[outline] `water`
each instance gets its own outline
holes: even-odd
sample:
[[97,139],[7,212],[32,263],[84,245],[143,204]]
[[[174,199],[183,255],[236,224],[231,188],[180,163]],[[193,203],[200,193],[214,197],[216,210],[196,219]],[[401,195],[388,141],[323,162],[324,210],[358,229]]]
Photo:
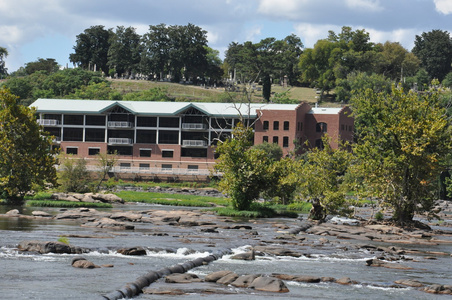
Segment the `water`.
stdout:
[[[280,241],[273,239],[280,234],[273,224],[287,224],[290,228],[300,221],[292,219],[279,219],[251,220],[247,224],[260,233],[255,238],[246,230],[232,230],[220,228],[231,223],[219,223],[218,234],[201,232],[199,227],[178,227],[165,225],[137,224],[134,231],[111,231],[80,227],[78,222],[59,220],[37,220],[13,218],[0,218],[0,299],[101,299],[101,295],[111,292],[147,273],[200,257],[206,256],[217,249],[231,248],[235,253],[248,251],[250,245],[275,245],[279,243],[291,249],[309,252],[311,257],[292,257],[258,256],[255,261],[244,261],[232,260],[228,254],[221,259],[190,271],[201,277],[213,271],[230,270],[240,274],[269,274],[274,273],[298,275],[327,276],[338,278],[346,276],[360,283],[355,285],[345,286],[333,283],[312,284],[295,282],[285,282],[291,292],[282,294],[265,293],[247,289],[240,289],[240,294],[234,295],[191,294],[182,296],[164,296],[141,294],[134,299],[165,299],[179,297],[186,299],[263,299],[376,299],[444,299],[449,296],[432,295],[410,288],[391,288],[394,281],[400,279],[414,279],[431,284],[452,284],[450,256],[436,256],[436,260],[429,260],[422,256],[407,255],[414,260],[400,262],[413,269],[399,270],[366,266],[365,260],[376,256],[372,252],[354,249],[352,241],[348,246],[348,251],[334,242],[326,247],[304,247],[290,241]],[[70,235],[69,242],[74,245],[96,250],[82,256],[98,265],[113,264],[114,268],[78,269],[71,267],[71,260],[78,255],[50,254],[43,255],[19,253],[15,248],[21,240],[55,241],[62,235]],[[147,248],[147,255],[136,257],[117,254],[115,248],[138,246]],[[452,252],[452,244],[442,244],[427,248],[432,251]],[[143,210],[142,204],[114,209]],[[54,215],[58,209],[45,209]],[[318,237],[307,235],[306,239],[318,239]],[[34,208],[27,208],[24,213],[30,213]],[[160,206],[156,209],[175,209]]]

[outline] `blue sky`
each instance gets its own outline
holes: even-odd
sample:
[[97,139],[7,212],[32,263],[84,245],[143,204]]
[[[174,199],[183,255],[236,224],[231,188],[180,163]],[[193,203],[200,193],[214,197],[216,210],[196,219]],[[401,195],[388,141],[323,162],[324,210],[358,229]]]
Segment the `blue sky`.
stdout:
[[384,43],[386,41],[399,42],[408,50],[412,49],[416,35],[436,29],[452,32],[452,0],[193,0],[167,0],[163,1],[147,0],[0,0],[0,46],[7,48],[9,55],[6,59],[6,65],[11,73],[28,62],[35,61],[39,58],[54,58],[62,66],[71,65],[68,58],[75,44],[76,36],[91,26],[103,25],[107,28],[115,28],[116,26],[135,27],[138,33],[143,34],[147,31],[149,25],[156,25],[162,23],[169,25],[185,25],[189,23],[195,24],[208,32],[209,46],[220,51],[222,57],[229,44],[234,41],[241,43],[247,41],[257,42],[264,38],[271,37],[281,39],[293,33],[300,37],[305,47],[311,48],[317,40],[327,37],[329,29],[339,33],[343,26],[350,26],[354,29],[364,29],[370,33],[371,41]]

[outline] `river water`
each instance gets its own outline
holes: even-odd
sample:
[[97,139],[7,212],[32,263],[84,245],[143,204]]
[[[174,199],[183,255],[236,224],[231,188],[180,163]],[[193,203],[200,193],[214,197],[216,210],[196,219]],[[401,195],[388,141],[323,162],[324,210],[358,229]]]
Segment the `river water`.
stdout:
[[[179,227],[164,225],[136,224],[135,230],[116,231],[85,228],[75,221],[0,218],[0,299],[102,299],[102,295],[116,290],[146,273],[208,255],[218,249],[230,249],[234,253],[249,251],[247,246],[268,240],[275,244],[273,237],[278,234],[273,224],[297,225],[300,221],[295,219],[266,219],[242,221],[258,232],[258,237],[253,237],[246,231],[219,230],[218,234],[202,232],[197,227]],[[404,265],[413,268],[408,270],[367,267],[365,261],[376,256],[368,251],[351,251],[332,243],[331,247],[313,248],[306,250],[310,255],[297,258],[290,257],[258,256],[255,261],[245,261],[231,260],[229,254],[209,264],[189,271],[201,277],[213,271],[228,270],[241,274],[267,274],[276,273],[298,275],[327,276],[338,278],[346,276],[360,283],[347,286],[331,283],[320,283],[314,284],[285,282],[291,292],[282,294],[264,293],[246,289],[235,295],[207,294],[193,294],[178,296],[140,294],[133,299],[204,299],[208,300],[229,299],[373,299],[446,299],[451,296],[432,295],[410,288],[395,288],[390,286],[398,279],[415,279],[427,284],[452,284],[452,269],[451,256],[435,256],[434,260],[419,256],[411,256],[412,261],[403,261]],[[81,255],[19,253],[16,248],[18,243],[24,240],[57,241],[60,235],[66,235],[72,245],[89,248],[94,250],[82,256],[98,265],[113,264],[113,268],[77,269],[70,266],[72,258]],[[135,257],[117,254],[115,248],[138,246],[147,248],[147,255]],[[433,246],[427,250],[452,253],[452,244]],[[126,205],[125,210],[144,210],[142,205]],[[56,214],[58,209],[37,209]],[[23,214],[29,214],[35,208],[24,208]],[[8,209],[0,206],[0,214]],[[319,237],[306,235],[309,240]],[[159,206],[158,209],[174,209]]]

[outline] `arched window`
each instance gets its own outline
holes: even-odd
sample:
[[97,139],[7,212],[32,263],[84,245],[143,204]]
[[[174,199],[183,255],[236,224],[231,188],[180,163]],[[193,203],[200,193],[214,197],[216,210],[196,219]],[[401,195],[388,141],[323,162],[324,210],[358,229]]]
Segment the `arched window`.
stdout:
[[325,133],[327,132],[327,123],[323,122],[320,122],[316,124],[316,132],[320,132]]

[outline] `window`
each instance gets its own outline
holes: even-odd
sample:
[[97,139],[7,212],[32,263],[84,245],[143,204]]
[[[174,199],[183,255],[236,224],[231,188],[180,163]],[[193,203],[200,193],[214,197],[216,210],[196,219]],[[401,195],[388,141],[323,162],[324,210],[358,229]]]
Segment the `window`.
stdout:
[[267,142],[268,144],[268,136],[263,136],[263,142]]
[[188,171],[197,171],[198,169],[198,165],[188,165]]
[[302,131],[303,129],[303,123],[302,122],[298,122],[298,131]]
[[131,164],[129,163],[120,163],[120,169],[129,169],[131,168]]
[[263,124],[263,130],[268,130],[269,128],[269,121],[264,121]]
[[285,136],[283,138],[283,147],[285,148],[289,147],[289,137]]
[[327,132],[327,123],[321,122],[320,122],[316,124],[316,132],[320,132],[325,133]]
[[105,142],[105,131],[104,129],[100,129],[88,128],[85,131],[85,141],[88,142]]
[[350,124],[349,129],[349,131],[353,131],[353,128]]
[[279,130],[279,121],[274,121],[273,124],[273,130]]
[[66,141],[83,141],[83,129],[81,128],[64,128],[63,135],[63,140]]
[[136,139],[136,143],[142,143],[151,144],[155,144],[156,142],[156,131],[154,130],[137,130]]
[[85,123],[86,121],[86,125],[97,126],[105,126],[106,122],[106,117],[104,116],[87,115],[86,118]]
[[137,117],[137,127],[157,127],[157,118],[155,117]]
[[100,148],[89,148],[88,151],[88,155],[96,155],[100,153]]
[[142,163],[139,164],[139,169],[142,170],[146,170],[150,169],[150,164]]
[[161,144],[178,144],[179,142],[179,131],[170,131],[160,130],[159,133],[159,138],[158,143]]
[[324,147],[322,139],[317,139],[315,143],[316,148],[317,148],[322,150]]
[[84,116],[82,115],[64,115],[64,124],[67,125],[83,125],[84,121]]
[[162,150],[162,157],[171,158],[174,156],[174,151],[172,150]]
[[67,147],[66,149],[66,153],[68,154],[77,155],[78,153],[78,147]]
[[162,164],[162,170],[172,170],[172,165],[170,164]]
[[118,155],[125,156],[132,156],[133,152],[133,147],[129,146],[108,146],[107,152],[110,154],[117,153]]
[[179,122],[179,118],[175,117],[160,117],[159,120],[159,127],[163,127],[178,128],[180,127]]
[[289,121],[284,121],[283,125],[283,129],[285,130],[289,130],[290,125]]
[[140,147],[139,152],[140,157],[151,157],[151,149],[141,149]]
[[184,157],[192,157],[203,158],[207,157],[207,149],[203,148],[182,148],[181,152],[181,156]]
[[278,144],[279,138],[278,140],[278,136],[274,136],[273,138],[273,142],[274,144]]
[[341,130],[344,131],[344,124],[341,124]]

